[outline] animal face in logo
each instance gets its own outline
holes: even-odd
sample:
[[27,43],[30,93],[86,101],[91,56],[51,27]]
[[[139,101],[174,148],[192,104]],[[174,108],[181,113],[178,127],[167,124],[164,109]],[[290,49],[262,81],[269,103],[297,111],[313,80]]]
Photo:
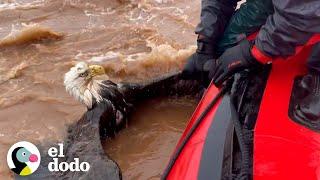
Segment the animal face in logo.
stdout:
[[16,156],[17,160],[22,163],[25,163],[30,161],[31,162],[36,162],[38,159],[37,155],[33,154],[25,148],[23,147],[19,147],[17,148],[13,151],[12,156]]
[[26,176],[32,174],[38,167],[40,163],[40,154],[38,149],[31,143],[23,141],[24,142],[19,142],[13,145],[9,150],[7,155],[7,159],[8,165],[12,171],[19,175],[24,176]]

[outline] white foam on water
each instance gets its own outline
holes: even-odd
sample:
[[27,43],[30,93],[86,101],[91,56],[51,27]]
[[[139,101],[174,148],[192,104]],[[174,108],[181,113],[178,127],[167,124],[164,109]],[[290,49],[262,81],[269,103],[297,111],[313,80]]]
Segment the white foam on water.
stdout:
[[161,4],[170,3],[168,2],[173,2],[173,0],[154,0],[158,3]]
[[103,15],[110,15],[115,13],[116,11],[116,10],[108,7],[106,10],[99,12]]
[[137,54],[132,54],[127,57],[126,60],[127,61],[135,61],[139,60],[140,57],[145,56],[148,54],[146,53],[135,53]]
[[120,59],[122,55],[119,53],[111,51],[110,51],[105,54],[97,56],[95,56],[88,60],[88,62],[93,62],[100,63],[106,61],[117,59]]
[[20,9],[32,8],[39,7],[43,5],[45,1],[46,0],[35,0],[31,2],[19,2],[13,1],[9,2],[5,2],[1,3],[0,1],[0,11],[7,10],[15,9],[22,8]]
[[81,51],[79,51],[75,58],[78,61],[85,61],[93,63],[101,63],[106,61],[119,59],[122,60],[124,55],[120,54],[122,53],[110,51],[104,54],[98,53],[99,52],[88,53],[84,53]]

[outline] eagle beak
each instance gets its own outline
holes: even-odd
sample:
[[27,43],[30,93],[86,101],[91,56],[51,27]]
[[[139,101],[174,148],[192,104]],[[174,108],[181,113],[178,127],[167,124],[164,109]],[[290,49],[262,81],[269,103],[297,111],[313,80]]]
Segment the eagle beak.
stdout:
[[92,77],[100,75],[104,75],[105,73],[104,67],[103,67],[99,65],[91,65],[89,66],[90,72],[90,77]]

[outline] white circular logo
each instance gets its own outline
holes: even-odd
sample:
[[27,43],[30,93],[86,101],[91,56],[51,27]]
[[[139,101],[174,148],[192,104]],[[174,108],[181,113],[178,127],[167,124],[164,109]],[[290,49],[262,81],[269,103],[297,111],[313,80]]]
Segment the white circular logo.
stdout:
[[7,162],[10,169],[17,174],[21,176],[27,176],[31,174],[36,171],[40,164],[41,158],[40,153],[36,146],[30,142],[22,141],[21,142],[15,143],[9,150],[7,154]]

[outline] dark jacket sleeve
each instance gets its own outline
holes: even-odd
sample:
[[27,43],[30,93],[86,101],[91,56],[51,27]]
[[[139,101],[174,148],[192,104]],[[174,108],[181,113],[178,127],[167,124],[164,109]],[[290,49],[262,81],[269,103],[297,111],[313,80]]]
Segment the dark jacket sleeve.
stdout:
[[320,33],[320,0],[273,0],[274,10],[274,14],[270,15],[267,20],[265,25],[260,29],[258,36],[255,41],[256,47],[255,51],[252,51],[254,56],[257,57],[267,57],[272,58],[278,56],[286,57],[294,54],[297,46],[305,44],[315,33]]
[[238,0],[202,0],[200,23],[198,25],[196,29],[196,34],[200,34],[205,36],[209,38],[213,41],[217,41],[219,37],[223,36],[224,29],[230,18],[234,12],[237,4]]

